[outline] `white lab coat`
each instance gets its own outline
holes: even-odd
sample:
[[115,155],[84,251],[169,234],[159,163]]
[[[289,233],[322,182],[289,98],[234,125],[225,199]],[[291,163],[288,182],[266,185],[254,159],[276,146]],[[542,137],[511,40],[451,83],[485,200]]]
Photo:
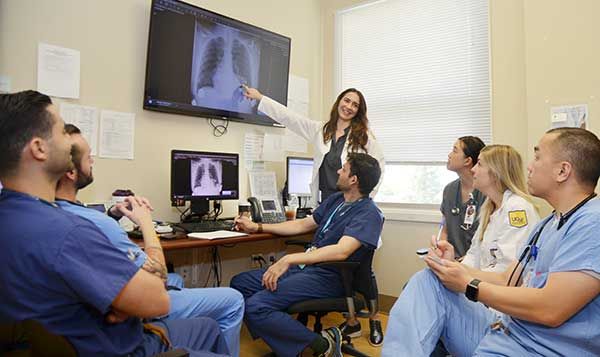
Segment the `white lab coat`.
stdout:
[[[312,180],[310,184],[313,204],[316,203],[319,197],[319,169],[323,161],[325,155],[329,152],[330,146],[330,142],[324,143],[322,133],[325,122],[315,121],[296,113],[272,99],[264,95],[259,104],[258,109],[274,120],[284,125],[293,132],[307,140],[315,148]],[[381,177],[379,182],[370,195],[374,197],[383,178],[385,163],[382,150],[372,133],[369,130],[369,138],[366,147],[368,154],[378,160],[382,172]],[[341,155],[341,161],[344,163],[348,154],[349,142],[347,141],[345,146]],[[364,152],[360,149],[359,152]]]
[[[479,226],[472,239],[472,243],[463,260],[462,263],[474,268],[484,271],[497,272],[504,272],[512,262],[517,259],[517,251],[524,243],[537,223],[540,219],[533,205],[523,198],[515,194],[509,190],[506,190],[503,195],[502,206],[492,214],[485,232],[482,232],[481,220]],[[510,212],[524,211],[527,219],[527,224],[521,227],[517,227],[510,224]],[[479,239],[483,233],[483,240]]]

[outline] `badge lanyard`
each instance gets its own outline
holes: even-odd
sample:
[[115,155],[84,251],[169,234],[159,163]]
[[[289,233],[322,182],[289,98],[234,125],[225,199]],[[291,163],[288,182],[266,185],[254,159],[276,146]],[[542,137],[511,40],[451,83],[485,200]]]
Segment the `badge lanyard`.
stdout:
[[[323,237],[327,231],[334,217],[339,210],[344,206],[345,202],[341,202],[336,208],[329,216],[326,222],[320,230],[318,234],[319,239]],[[341,213],[340,216],[341,217],[351,210],[355,205],[361,201],[362,201],[362,198],[350,204],[350,207]]]

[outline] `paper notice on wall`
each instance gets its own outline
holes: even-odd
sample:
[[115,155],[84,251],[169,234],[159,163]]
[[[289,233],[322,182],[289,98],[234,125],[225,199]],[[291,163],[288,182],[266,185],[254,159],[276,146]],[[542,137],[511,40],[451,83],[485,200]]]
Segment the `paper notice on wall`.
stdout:
[[305,139],[286,128],[284,137],[283,141],[285,150],[287,151],[291,151],[305,153],[308,151],[308,147],[307,142]]
[[100,114],[98,109],[94,107],[76,105],[65,103],[60,103],[60,114],[65,122],[77,126],[81,131],[83,136],[91,147],[91,154],[95,156],[97,155],[99,124],[98,115]]
[[118,159],[134,159],[134,136],[135,114],[131,113],[118,112],[106,110],[102,110],[100,117],[100,140],[99,157]]
[[275,172],[271,171],[253,171],[249,172],[249,176],[251,196],[256,197],[263,197],[274,198],[278,197],[276,182],[276,177]]
[[587,125],[588,117],[588,108],[587,104],[581,104],[579,105],[573,105],[565,106],[551,107],[551,128],[568,127],[574,127],[586,129],[588,124]]
[[309,112],[309,84],[308,79],[290,74],[289,78],[288,91],[288,100],[287,104],[288,108],[299,114],[304,116],[308,116]]
[[263,142],[264,136],[263,134],[250,133],[246,133],[244,139],[244,160],[249,161],[261,161],[262,159]]
[[79,98],[80,86],[80,52],[76,50],[51,45],[43,43],[38,43],[38,62],[37,87],[39,92],[52,96],[68,98]]
[[0,75],[0,94],[5,93],[9,93],[12,91],[11,86],[11,81],[10,77],[4,75]]
[[262,157],[264,161],[269,161],[280,162],[284,161],[284,152],[285,150],[282,138],[284,136],[280,135],[266,133],[264,136],[263,150]]

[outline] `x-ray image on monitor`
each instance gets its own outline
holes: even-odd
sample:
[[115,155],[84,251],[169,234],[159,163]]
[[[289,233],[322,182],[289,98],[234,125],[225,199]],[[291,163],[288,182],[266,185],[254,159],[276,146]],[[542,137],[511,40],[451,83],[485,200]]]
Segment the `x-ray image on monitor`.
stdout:
[[192,104],[196,106],[213,108],[242,113],[256,113],[256,102],[246,99],[243,95],[242,84],[257,88],[258,83],[260,64],[260,50],[259,39],[243,31],[215,22],[202,19],[197,19],[195,28],[191,83],[192,97]]
[[217,160],[202,158],[203,159],[191,160],[191,178],[192,196],[217,196],[221,194],[222,188],[222,180],[223,170],[221,162]]

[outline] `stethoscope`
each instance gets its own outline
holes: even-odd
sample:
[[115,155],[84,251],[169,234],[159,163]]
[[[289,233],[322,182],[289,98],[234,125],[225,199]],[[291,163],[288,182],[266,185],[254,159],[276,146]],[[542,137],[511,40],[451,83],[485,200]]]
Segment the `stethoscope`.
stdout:
[[[520,265],[522,268],[516,281],[514,282],[516,287],[522,276],[524,271],[532,257],[536,261],[539,251],[537,243],[543,230],[549,221],[555,218],[554,213],[544,221],[541,226],[532,237],[519,258],[518,263],[513,270],[506,285],[509,286],[514,274]],[[589,201],[596,196],[596,193],[594,192],[565,214],[561,214],[558,223],[557,230],[559,230],[575,212]],[[522,265],[523,260],[525,260],[525,264]]]

